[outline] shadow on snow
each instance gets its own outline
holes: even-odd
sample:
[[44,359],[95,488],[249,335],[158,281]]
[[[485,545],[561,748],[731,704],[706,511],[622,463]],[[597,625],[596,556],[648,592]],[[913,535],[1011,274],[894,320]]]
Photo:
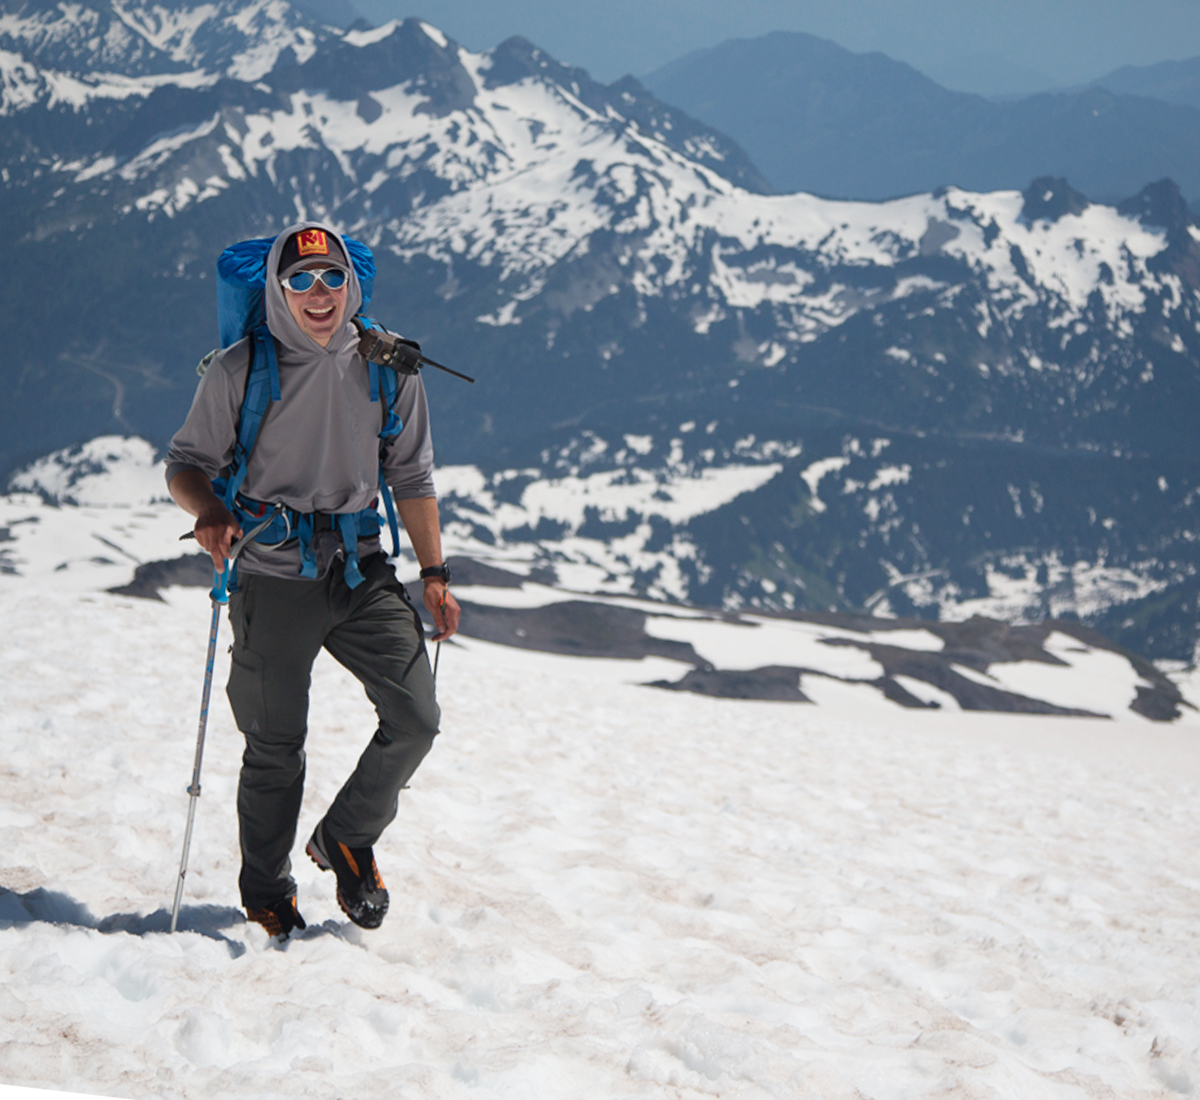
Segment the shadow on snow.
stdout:
[[[170,910],[163,908],[149,914],[123,913],[96,919],[86,907],[65,894],[39,887],[20,894],[0,886],[0,928],[39,922],[61,925],[71,925],[104,933],[125,933],[138,936],[170,932]],[[223,934],[223,930],[245,923],[245,918],[240,910],[228,906],[208,905],[184,906],[180,909],[177,931],[195,933],[227,944],[232,958],[240,957],[246,950],[245,945]]]

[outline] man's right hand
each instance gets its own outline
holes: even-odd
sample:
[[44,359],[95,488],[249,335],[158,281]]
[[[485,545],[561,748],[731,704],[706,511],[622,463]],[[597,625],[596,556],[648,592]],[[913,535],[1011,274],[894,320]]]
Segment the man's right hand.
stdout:
[[234,541],[242,536],[243,532],[237,521],[213,491],[211,483],[199,469],[187,468],[174,475],[168,486],[171,495],[182,508],[197,518],[193,530],[197,542],[212,558],[215,570],[222,572]]
[[231,513],[218,501],[215,506],[208,509],[199,515],[194,526],[194,532],[197,543],[211,555],[215,570],[222,571],[229,556],[233,542],[242,537],[243,531]]

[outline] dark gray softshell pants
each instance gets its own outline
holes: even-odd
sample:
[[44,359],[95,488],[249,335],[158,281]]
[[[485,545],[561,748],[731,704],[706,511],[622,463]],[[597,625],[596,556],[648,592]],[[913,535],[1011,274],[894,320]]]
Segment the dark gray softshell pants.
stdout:
[[228,608],[235,640],[227,694],[246,745],[237,795],[242,866],[239,883],[244,906],[256,908],[296,893],[290,864],[303,792],[309,687],[313,662],[323,647],[361,682],[378,715],[379,727],[323,819],[327,835],[351,847],[372,846],[397,813],[398,795],[430,749],[438,728],[440,714],[419,618],[382,553],[363,561],[364,583],[352,590],[345,585],[339,561],[318,581],[242,574]]

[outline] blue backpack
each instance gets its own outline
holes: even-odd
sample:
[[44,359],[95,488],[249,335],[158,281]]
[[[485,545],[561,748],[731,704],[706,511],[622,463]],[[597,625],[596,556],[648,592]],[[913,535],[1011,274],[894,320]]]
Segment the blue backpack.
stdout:
[[[246,476],[249,459],[270,402],[281,400],[276,343],[267,326],[265,313],[266,261],[275,238],[257,238],[236,243],[223,251],[217,262],[218,322],[222,349],[250,337],[250,368],[238,423],[238,435],[233,458],[221,477],[213,480],[214,491],[246,531],[261,523],[274,507],[271,503],[250,500],[238,492]],[[398,375],[368,360],[371,402],[382,403],[379,485],[392,538],[393,556],[400,554],[399,533],[393,496],[383,475],[384,446],[399,434],[403,425],[393,410],[399,387]],[[317,564],[313,546],[316,516],[284,508],[254,538],[267,546],[278,546],[296,536],[301,560],[300,577],[316,578]],[[376,501],[360,512],[335,514],[329,518],[343,540],[345,560],[344,574],[347,585],[353,589],[363,582],[357,550],[357,538],[378,536],[382,526]],[[364,310],[371,297],[376,269],[370,248],[347,236],[343,240],[361,286]],[[374,328],[375,323],[368,318],[355,318],[360,327]]]

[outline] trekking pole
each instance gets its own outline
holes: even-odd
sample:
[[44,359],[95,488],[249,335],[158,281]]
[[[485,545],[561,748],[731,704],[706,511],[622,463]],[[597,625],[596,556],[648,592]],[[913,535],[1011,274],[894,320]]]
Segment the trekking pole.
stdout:
[[[440,658],[441,641],[439,640],[435,646],[435,659],[433,667],[433,680],[436,685],[438,666]],[[444,588],[441,600],[440,607],[443,617],[443,623],[445,620],[445,603],[448,590]]]
[[234,544],[221,572],[214,571],[214,584],[210,594],[213,611],[210,629],[197,738],[191,784],[187,788],[189,804],[183,849],[171,916],[170,934],[176,931],[187,868],[197,801],[201,794],[200,778],[221,610],[228,602],[228,584],[232,566],[245,545],[270,524],[283,509],[284,505],[278,503],[264,520]]

